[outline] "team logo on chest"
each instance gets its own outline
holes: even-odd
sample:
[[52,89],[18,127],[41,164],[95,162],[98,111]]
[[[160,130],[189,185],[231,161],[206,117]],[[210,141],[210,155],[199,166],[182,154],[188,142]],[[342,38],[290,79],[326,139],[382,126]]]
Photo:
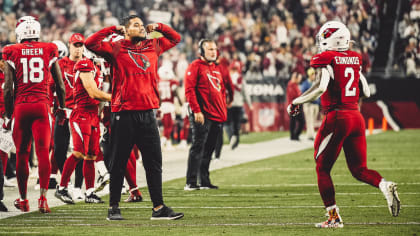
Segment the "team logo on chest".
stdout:
[[142,69],[142,70],[146,71],[150,66],[151,65],[149,60],[146,55],[139,53],[133,52],[129,50],[128,49],[128,54],[133,61],[137,66],[137,67]]
[[218,91],[220,92],[221,88],[221,82],[219,78],[208,73],[206,74],[208,78],[208,81],[209,79],[211,85]]

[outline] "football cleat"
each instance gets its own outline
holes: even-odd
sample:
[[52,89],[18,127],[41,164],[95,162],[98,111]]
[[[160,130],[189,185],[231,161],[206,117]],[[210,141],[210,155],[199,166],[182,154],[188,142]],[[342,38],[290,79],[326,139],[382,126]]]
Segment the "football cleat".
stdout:
[[104,201],[98,196],[93,192],[89,195],[88,194],[87,196],[85,192],[85,201],[87,203],[104,203]]
[[400,200],[397,191],[397,184],[394,183],[389,181],[382,181],[379,185],[380,190],[381,190],[385,197],[387,201],[389,211],[391,215],[395,217],[398,216],[401,208]]
[[110,177],[109,173],[104,174],[106,175],[100,176],[99,177],[97,181],[98,184],[99,182],[99,186],[93,191],[95,192],[99,192],[103,190],[110,182]]
[[14,205],[15,207],[23,212],[29,212],[29,203],[27,199],[23,200],[17,199],[14,201]]
[[143,199],[141,193],[138,189],[139,188],[135,188],[130,190],[130,194],[128,198],[125,200],[123,201],[126,202],[141,202]]
[[123,220],[125,219],[121,216],[121,212],[119,207],[117,206],[112,206],[112,207],[108,209],[108,213],[107,220]]
[[160,209],[156,211],[154,209],[152,215],[151,220],[176,220],[181,218],[185,215],[182,213],[178,213],[174,212],[171,208],[164,205],[162,205],[164,206]]
[[316,223],[315,226],[315,227],[320,228],[343,228],[344,225],[343,224],[342,218],[340,216],[338,212],[339,210],[338,208],[334,208],[328,211],[328,216],[329,214],[328,220],[320,223]]
[[38,200],[38,207],[40,212],[43,213],[51,213],[51,211],[48,206],[47,202],[47,198],[46,200],[45,196],[41,196]]
[[74,204],[74,202],[72,198],[69,193],[67,188],[64,188],[60,190],[60,188],[58,185],[55,193],[54,196],[65,203],[70,204]]

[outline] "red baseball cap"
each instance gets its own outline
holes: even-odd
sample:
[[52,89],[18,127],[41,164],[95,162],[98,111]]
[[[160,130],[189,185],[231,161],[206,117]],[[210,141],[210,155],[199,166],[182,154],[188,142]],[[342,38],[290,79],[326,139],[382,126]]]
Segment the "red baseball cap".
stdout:
[[70,37],[69,42],[71,44],[80,43],[84,44],[85,39],[83,35],[79,33],[75,33]]

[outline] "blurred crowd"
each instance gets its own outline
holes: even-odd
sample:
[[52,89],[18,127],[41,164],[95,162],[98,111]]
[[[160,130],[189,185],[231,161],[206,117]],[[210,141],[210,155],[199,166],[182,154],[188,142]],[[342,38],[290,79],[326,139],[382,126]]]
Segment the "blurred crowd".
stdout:
[[[172,50],[161,61],[172,67],[177,77],[181,80],[187,64],[197,57],[197,43],[202,38],[210,38],[217,39],[221,56],[232,62],[240,62],[245,79],[259,79],[270,77],[289,79],[292,73],[296,72],[305,76],[311,58],[317,51],[315,36],[322,24],[330,20],[339,20],[347,25],[355,42],[353,49],[361,53],[364,61],[363,70],[366,74],[370,71],[378,38],[379,28],[379,11],[378,0],[264,0],[185,0],[169,1],[123,0],[119,1],[103,0],[1,0],[0,5],[0,48],[15,41],[14,29],[17,18],[28,14],[38,17],[42,26],[42,41],[50,41],[58,39],[66,42],[72,33],[78,32],[87,36],[101,28],[118,24],[119,18],[131,14],[137,14],[146,22],[165,21],[180,33],[183,39],[176,50]],[[394,69],[399,69],[408,74],[418,74],[420,55],[419,25],[420,17],[420,0],[410,0],[410,10],[403,15],[398,25],[398,46],[403,49],[397,53]]]

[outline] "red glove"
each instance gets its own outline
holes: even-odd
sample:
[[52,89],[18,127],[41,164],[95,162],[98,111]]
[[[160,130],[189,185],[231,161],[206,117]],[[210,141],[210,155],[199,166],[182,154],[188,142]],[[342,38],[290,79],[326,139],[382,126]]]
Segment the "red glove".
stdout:
[[299,105],[289,104],[287,108],[287,111],[290,116],[294,116],[298,115],[301,111],[301,107],[303,106]]
[[65,110],[64,110],[60,108],[58,108],[54,113],[55,116],[58,122],[58,125],[63,126],[65,122],[66,118],[66,114]]
[[11,128],[11,119],[5,118],[4,119],[3,126],[2,124],[3,129],[8,130],[12,129]]

